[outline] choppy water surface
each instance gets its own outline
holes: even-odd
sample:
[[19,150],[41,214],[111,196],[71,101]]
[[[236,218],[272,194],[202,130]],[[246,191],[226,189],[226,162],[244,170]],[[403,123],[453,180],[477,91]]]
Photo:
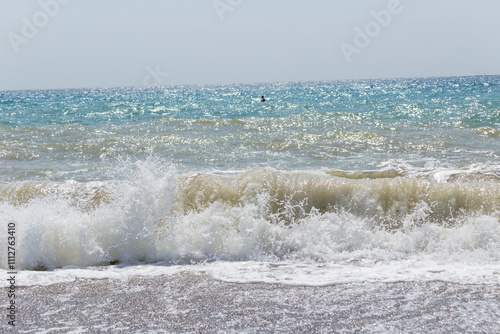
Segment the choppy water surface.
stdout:
[[[234,282],[263,282],[302,285],[327,285],[337,283],[419,281],[445,281],[461,283],[494,284],[500,283],[500,76],[203,86],[0,92],[0,221],[15,223],[18,231],[20,282],[25,285],[50,284],[80,279],[136,275],[139,265],[143,276],[185,272],[204,272],[219,280]],[[1,268],[6,269],[6,253],[1,253]],[[266,103],[260,102],[260,95],[266,95]],[[6,248],[5,237],[0,246]]]

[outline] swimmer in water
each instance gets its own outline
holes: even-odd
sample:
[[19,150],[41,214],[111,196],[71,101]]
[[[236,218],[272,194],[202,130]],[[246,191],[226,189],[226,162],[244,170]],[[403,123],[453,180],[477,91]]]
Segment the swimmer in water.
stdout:
[[266,101],[263,95],[261,98],[261,102],[265,102]]

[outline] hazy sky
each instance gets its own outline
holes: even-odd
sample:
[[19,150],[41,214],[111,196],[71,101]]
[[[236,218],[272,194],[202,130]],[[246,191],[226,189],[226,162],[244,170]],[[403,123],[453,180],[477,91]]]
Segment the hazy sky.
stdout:
[[327,80],[370,78],[445,76],[487,74],[500,74],[500,0],[230,0],[0,0],[0,90],[46,88],[62,88],[227,83]]

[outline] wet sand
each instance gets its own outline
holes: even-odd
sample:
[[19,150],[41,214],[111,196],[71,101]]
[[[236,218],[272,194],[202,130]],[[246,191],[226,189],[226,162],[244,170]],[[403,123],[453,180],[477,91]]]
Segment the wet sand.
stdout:
[[[16,332],[23,333],[212,333],[386,333],[461,333],[465,332],[500,333],[500,287],[496,285],[461,285],[442,282],[410,283],[346,284],[322,287],[289,286],[272,284],[243,284],[219,282],[205,276],[179,275],[173,277],[137,278],[125,280],[82,280],[67,284],[59,284],[48,286],[18,287],[17,296],[18,310]],[[2,316],[2,331],[12,331]]]

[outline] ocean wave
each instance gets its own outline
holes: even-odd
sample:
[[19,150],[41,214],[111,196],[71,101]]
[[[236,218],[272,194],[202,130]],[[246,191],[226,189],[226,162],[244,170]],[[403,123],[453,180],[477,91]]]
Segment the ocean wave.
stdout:
[[482,127],[478,129],[478,132],[487,137],[500,137],[500,129],[495,129],[491,127]]
[[433,160],[426,160],[423,166],[415,166],[405,161],[387,160],[378,166],[383,170],[393,170],[395,174],[412,178],[425,178],[432,182],[444,183],[449,182],[498,182],[500,179],[500,164],[495,162],[481,163],[475,163],[461,167],[459,167]]
[[[203,172],[180,173],[179,168],[154,159],[117,166],[116,179],[98,182],[21,182],[0,185],[0,219],[17,227],[19,253],[18,266],[22,269],[49,269],[70,266],[94,266],[121,263],[152,263],[160,261],[173,264],[183,264],[204,261],[258,261],[271,259],[317,261],[323,262],[403,259],[423,255],[436,258],[453,258],[459,261],[462,255],[471,253],[476,261],[498,261],[500,242],[500,187],[498,181],[432,183],[428,179],[394,175],[392,171],[372,173],[373,179],[364,174],[340,176],[323,171],[282,171],[271,169],[254,169],[243,172],[226,174]],[[1,268],[5,269],[6,254],[2,253]],[[1,240],[0,246],[5,246],[6,240]]]

